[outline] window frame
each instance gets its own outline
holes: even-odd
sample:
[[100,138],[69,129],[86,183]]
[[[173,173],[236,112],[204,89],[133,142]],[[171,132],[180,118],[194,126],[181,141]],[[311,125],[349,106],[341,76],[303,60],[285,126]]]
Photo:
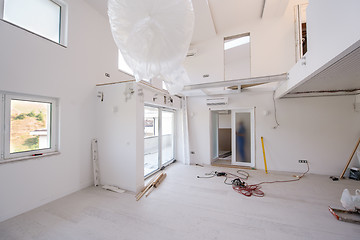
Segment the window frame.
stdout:
[[304,22],[307,30],[307,24],[306,13],[305,16],[305,20],[303,23],[304,18],[303,13],[308,8],[309,4],[310,3],[302,3],[304,4],[299,4],[294,6],[295,11],[294,16],[295,14],[295,21],[294,19],[295,25],[295,58],[296,62],[305,57],[308,50],[307,42],[308,32],[306,29],[306,33],[305,38],[306,44],[306,51],[304,54],[303,39],[303,29],[302,25]]
[[47,37],[34,32],[26,28],[20,26],[12,22],[8,21],[4,19],[4,10],[5,0],[0,0],[0,20],[9,24],[16,27],[26,31],[49,41],[65,47],[67,47],[68,41],[67,42],[68,26],[68,5],[65,1],[61,0],[48,0],[60,6],[60,11],[59,30],[59,34],[60,34],[59,38],[59,42],[54,41],[48,38]]
[[[0,91],[1,99],[1,104],[0,109],[1,119],[0,134],[1,132],[0,149],[1,153],[0,158],[0,163],[19,160],[30,159],[59,153],[59,120],[58,115],[59,103],[59,99],[50,97],[37,96],[17,93],[8,92],[4,92]],[[51,103],[51,112],[49,116],[47,116],[50,125],[49,129],[50,133],[50,147],[48,148],[14,153],[10,153],[10,145],[11,111],[11,100],[15,100],[46,103]]]

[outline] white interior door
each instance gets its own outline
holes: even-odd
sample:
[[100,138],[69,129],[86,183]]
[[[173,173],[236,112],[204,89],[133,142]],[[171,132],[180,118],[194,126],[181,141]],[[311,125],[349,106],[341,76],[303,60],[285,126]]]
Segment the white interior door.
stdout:
[[212,157],[211,161],[213,161],[217,159],[219,154],[218,149],[218,125],[219,125],[218,121],[219,115],[217,111],[211,111],[211,125],[210,123],[211,129],[210,128],[211,136],[210,134],[211,140],[211,157]]
[[247,109],[238,109],[232,110],[231,116],[232,126],[232,165],[238,165],[242,166],[255,167],[255,129],[254,108],[249,108]]

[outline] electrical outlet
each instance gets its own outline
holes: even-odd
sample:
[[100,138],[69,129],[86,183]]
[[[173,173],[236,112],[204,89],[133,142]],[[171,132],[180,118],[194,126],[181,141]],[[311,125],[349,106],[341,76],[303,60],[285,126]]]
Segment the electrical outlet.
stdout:
[[308,161],[306,160],[298,160],[299,163],[308,163]]

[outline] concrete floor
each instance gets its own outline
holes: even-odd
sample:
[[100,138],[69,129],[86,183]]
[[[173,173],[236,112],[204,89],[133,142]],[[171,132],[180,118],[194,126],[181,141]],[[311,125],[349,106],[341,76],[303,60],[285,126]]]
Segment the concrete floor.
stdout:
[[[153,152],[144,155],[144,174],[145,176],[155,171],[159,168],[158,165],[159,165],[158,162],[159,161],[158,156],[158,152]],[[173,158],[173,149],[171,146],[167,146],[162,149],[163,164],[164,164],[172,160]]]
[[[128,192],[121,194],[105,191],[100,188],[90,187],[19,216],[0,223],[0,240],[22,239],[85,240],[99,239],[103,240],[128,239],[186,240],[245,239],[274,239],[279,240],[283,239],[350,240],[358,240],[360,235],[360,225],[337,221],[327,210],[327,206],[341,207],[340,198],[344,188],[349,188],[352,192],[359,187],[359,182],[351,180],[342,180],[334,183],[329,177],[309,174],[298,182],[271,184],[263,185],[262,189],[265,193],[264,198],[246,197],[236,192],[229,186],[224,184],[222,177],[207,179],[199,179],[195,176],[215,170],[236,173],[236,169],[230,168],[187,166],[177,163],[166,169],[167,177],[161,185],[150,194],[148,198],[143,197],[139,202],[135,202],[135,194]],[[288,173],[272,173],[265,175],[263,171],[249,170],[250,176],[248,184],[269,180],[290,179],[292,174]]]

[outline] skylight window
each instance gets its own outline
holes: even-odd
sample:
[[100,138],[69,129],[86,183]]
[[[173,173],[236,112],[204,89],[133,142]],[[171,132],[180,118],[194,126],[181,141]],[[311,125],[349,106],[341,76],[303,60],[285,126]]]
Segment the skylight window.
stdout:
[[134,76],[134,74],[132,70],[128,65],[122,55],[120,49],[118,52],[118,69],[125,73],[126,73],[130,75]]
[[229,40],[224,43],[224,50],[228,50],[232,48],[233,48],[246,44],[250,42],[250,36],[246,36],[242,37],[234,39]]

